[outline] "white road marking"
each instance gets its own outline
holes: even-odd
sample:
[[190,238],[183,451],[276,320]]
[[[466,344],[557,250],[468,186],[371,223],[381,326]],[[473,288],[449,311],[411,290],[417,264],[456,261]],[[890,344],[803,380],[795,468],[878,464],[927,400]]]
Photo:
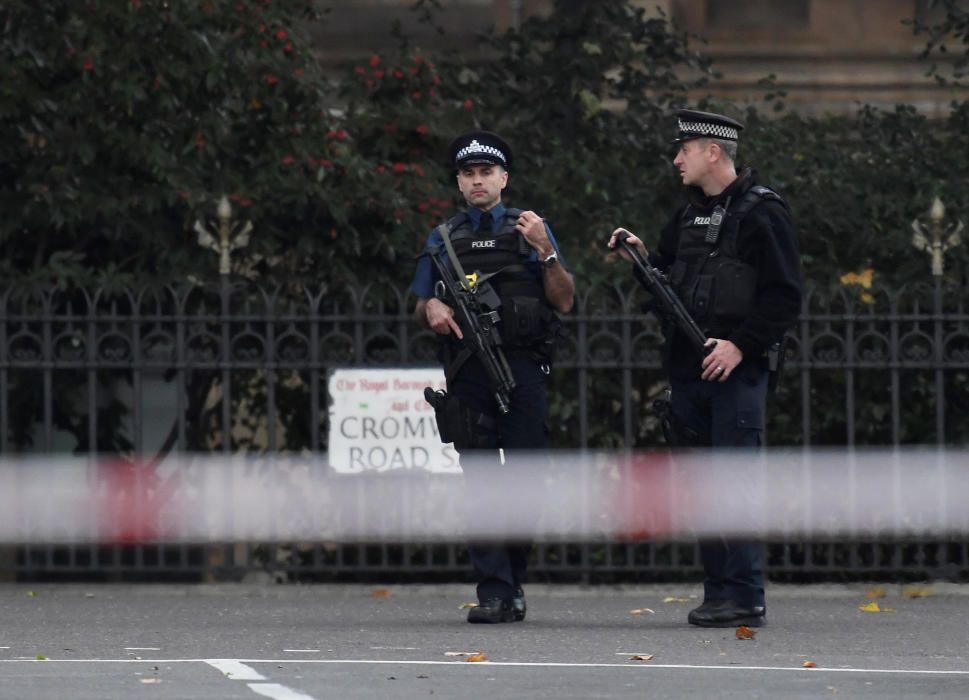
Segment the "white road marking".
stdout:
[[414,647],[385,646],[372,646],[369,650],[418,650],[418,648]]
[[311,696],[295,691],[279,684],[269,683],[249,683],[248,687],[258,694],[276,700],[315,700]]
[[[246,664],[234,659],[209,659],[204,662],[225,674],[228,679],[246,681],[267,681],[268,679]],[[310,696],[299,692],[277,683],[247,683],[248,687],[257,694],[277,700],[315,700]]]
[[141,650],[144,651],[150,650],[155,651],[159,651],[162,649],[158,647],[125,647],[124,650],[129,651]]
[[[488,661],[488,666],[551,668],[602,668],[702,670],[782,671],[808,673],[853,673],[969,676],[969,670],[925,670],[903,669],[853,668],[806,668],[799,666],[692,665],[686,664],[661,664],[595,663],[535,662],[502,662]],[[241,659],[248,663],[282,664],[286,663],[323,664],[439,665],[465,667],[481,666],[486,664],[471,664],[461,661],[358,659],[309,659],[300,661],[263,659]]]
[[318,649],[283,649],[284,652],[297,653],[318,653],[322,650]]
[[[488,662],[488,666],[492,668],[501,666],[547,668],[613,668],[636,669],[644,673],[653,669],[690,670],[772,671],[810,673],[853,673],[969,676],[969,670],[930,670],[920,669],[842,668],[826,667],[806,668],[799,666],[692,665],[684,664],[573,663],[556,662]],[[242,668],[249,668],[244,664],[341,664],[414,665],[464,667],[480,666],[485,664],[471,664],[460,661],[364,659],[249,659],[227,660],[194,658],[154,659],[46,659],[42,661],[29,657],[9,659],[0,659],[0,664],[25,663],[42,663],[46,664],[69,663],[165,664],[184,663],[206,663],[222,670],[217,664],[224,662],[238,665]]]
[[225,659],[212,659],[204,661],[223,673],[231,680],[258,681],[268,680],[252,668],[244,664],[237,660]]

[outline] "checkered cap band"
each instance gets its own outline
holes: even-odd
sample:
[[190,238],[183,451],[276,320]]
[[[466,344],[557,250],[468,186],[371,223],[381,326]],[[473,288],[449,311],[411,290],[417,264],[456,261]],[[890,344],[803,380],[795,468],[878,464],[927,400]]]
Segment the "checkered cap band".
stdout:
[[460,162],[469,157],[476,155],[488,155],[498,158],[502,164],[506,163],[506,157],[502,151],[494,147],[481,144],[476,140],[472,140],[470,144],[458,151],[454,161]]
[[737,128],[715,123],[687,121],[679,120],[678,127],[681,134],[695,134],[698,136],[703,136],[738,141],[739,139],[739,132]]

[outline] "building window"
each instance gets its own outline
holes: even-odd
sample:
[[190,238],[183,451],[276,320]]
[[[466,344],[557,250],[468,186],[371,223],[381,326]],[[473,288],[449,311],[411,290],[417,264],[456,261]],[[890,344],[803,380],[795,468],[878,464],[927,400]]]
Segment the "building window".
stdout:
[[810,19],[810,0],[785,0],[781,2],[774,0],[706,0],[706,26],[709,31],[719,28],[734,30],[739,29],[771,29],[783,32],[807,30]]

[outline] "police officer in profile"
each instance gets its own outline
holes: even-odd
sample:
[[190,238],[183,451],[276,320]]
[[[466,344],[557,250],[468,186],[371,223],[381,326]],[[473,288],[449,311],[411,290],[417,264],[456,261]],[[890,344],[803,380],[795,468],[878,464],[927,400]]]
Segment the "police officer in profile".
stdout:
[[[462,416],[461,425],[471,426],[471,433],[454,439],[465,478],[472,538],[468,551],[476,574],[478,605],[468,612],[468,623],[494,623],[524,620],[526,609],[523,588],[530,542],[489,539],[488,532],[502,525],[502,503],[514,495],[494,492],[509,488],[508,474],[514,474],[516,461],[549,447],[546,419],[546,383],[560,321],[556,312],[567,313],[573,306],[574,286],[550,228],[535,211],[508,208],[501,202],[512,161],[512,148],[495,133],[473,130],[454,139],[448,153],[456,171],[457,185],[467,204],[467,209],[431,232],[424,251],[440,251],[446,264],[451,264],[443,238],[445,233],[465,275],[491,284],[501,302],[498,329],[515,384],[506,414],[498,410],[494,390],[483,365],[468,349],[464,339],[467,331],[457,322],[451,300],[439,293],[438,272],[426,253],[419,258],[411,290],[417,299],[415,313],[418,323],[440,335],[440,354],[447,380],[448,414]],[[505,461],[502,465],[498,448],[504,449]]]
[[[666,365],[671,380],[672,440],[678,447],[756,448],[762,445],[771,361],[786,330],[794,325],[801,306],[801,275],[798,236],[788,207],[778,194],[759,183],[755,170],[735,165],[741,123],[724,115],[684,109],[677,112],[677,152],[673,163],[688,191],[687,203],[680,207],[661,231],[657,248],[650,254],[640,239],[632,234],[627,240],[656,268],[667,273],[672,287],[708,339],[704,356],[674,327],[667,329]],[[759,542],[719,539],[700,541],[700,552],[705,574],[703,603],[689,613],[688,623],[704,627],[760,626],[766,623],[763,547]],[[621,227],[612,233],[608,246],[615,249],[619,233],[627,231]]]

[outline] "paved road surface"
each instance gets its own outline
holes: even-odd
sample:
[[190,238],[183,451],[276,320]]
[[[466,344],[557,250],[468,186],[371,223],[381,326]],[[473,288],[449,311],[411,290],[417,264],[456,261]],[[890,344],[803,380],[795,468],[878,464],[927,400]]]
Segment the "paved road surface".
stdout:
[[[529,617],[523,624],[468,625],[461,605],[473,599],[471,586],[92,585],[0,585],[0,699],[90,700],[141,698],[172,700],[223,698],[297,700],[333,698],[530,698],[564,700],[572,698],[969,698],[969,587],[935,583],[924,598],[905,598],[902,587],[887,584],[879,605],[891,612],[866,613],[859,610],[872,586],[772,586],[769,590],[768,624],[751,640],[737,640],[734,629],[706,630],[689,627],[684,620],[700,587],[689,585],[623,587],[529,586]],[[484,652],[487,663],[471,663],[457,653]],[[633,655],[653,655],[649,661],[631,660]]]

